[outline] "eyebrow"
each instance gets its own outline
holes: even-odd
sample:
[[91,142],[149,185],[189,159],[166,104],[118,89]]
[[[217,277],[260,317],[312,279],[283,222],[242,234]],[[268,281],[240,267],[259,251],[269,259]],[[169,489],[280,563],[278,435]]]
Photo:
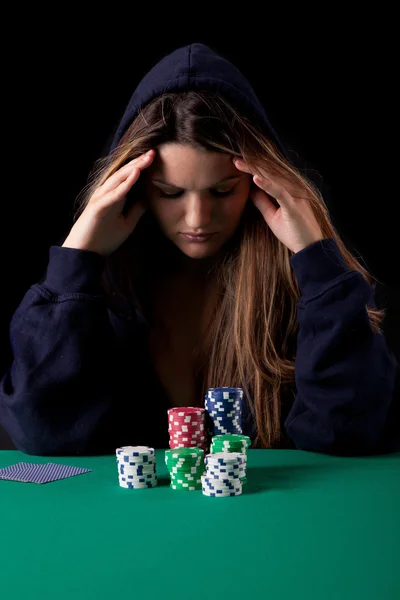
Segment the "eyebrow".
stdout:
[[[151,181],[159,183],[166,186],[179,189],[184,189],[179,186],[174,185],[160,179],[154,178],[153,177]],[[228,181],[232,181],[238,179],[242,176],[238,175],[240,176],[229,176],[212,185],[212,186],[209,187],[214,187],[224,182]]]

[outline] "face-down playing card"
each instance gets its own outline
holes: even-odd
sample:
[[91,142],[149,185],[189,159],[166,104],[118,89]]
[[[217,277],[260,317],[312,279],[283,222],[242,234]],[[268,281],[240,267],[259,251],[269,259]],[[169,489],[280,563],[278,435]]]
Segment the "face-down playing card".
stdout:
[[92,469],[81,468],[54,463],[39,464],[31,463],[19,463],[3,469],[0,469],[0,479],[4,479],[22,482],[39,483],[45,483],[71,477],[80,474],[90,472]]
[[29,468],[36,465],[34,463],[21,462],[10,466],[0,469],[0,479],[5,479],[9,480],[20,481],[19,477]]

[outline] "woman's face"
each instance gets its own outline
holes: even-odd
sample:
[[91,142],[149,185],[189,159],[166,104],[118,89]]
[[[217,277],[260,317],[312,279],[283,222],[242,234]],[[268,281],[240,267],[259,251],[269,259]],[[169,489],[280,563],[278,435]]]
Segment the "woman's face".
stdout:
[[[169,143],[158,147],[156,156],[151,166],[142,173],[148,207],[155,217],[166,237],[170,240],[188,257],[198,259],[212,257],[232,237],[238,226],[247,201],[252,181],[251,176],[237,170],[231,159],[230,155],[199,150],[186,145]],[[212,234],[202,240],[190,238],[190,235]]]

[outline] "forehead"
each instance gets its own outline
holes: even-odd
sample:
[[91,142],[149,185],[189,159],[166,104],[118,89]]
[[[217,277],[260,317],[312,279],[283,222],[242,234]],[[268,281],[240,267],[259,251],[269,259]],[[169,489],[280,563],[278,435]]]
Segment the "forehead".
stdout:
[[149,170],[150,177],[159,178],[175,186],[185,188],[205,188],[213,185],[222,179],[229,177],[234,177],[240,174],[232,162],[230,155],[194,148],[187,145],[170,143],[158,147],[156,156]]

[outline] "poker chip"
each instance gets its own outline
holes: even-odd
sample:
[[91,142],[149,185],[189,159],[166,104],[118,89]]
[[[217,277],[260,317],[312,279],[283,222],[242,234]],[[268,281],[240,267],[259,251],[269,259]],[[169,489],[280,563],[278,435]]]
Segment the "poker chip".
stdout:
[[[165,450],[165,463],[169,472],[171,489],[183,491],[202,490],[203,495],[211,497],[230,497],[242,494],[242,487],[246,482],[247,452],[251,445],[251,438],[243,434],[241,425],[243,392],[242,388],[209,388],[205,396],[205,408],[197,407],[175,407],[168,410],[169,450]],[[119,485],[124,488],[139,489],[157,487],[156,458],[154,448],[146,446],[123,446],[116,449]],[[209,439],[211,438],[209,454],[206,454]]]
[[212,447],[214,450],[214,452],[221,452],[225,451],[236,452],[247,451],[251,444],[251,438],[245,435],[235,434],[223,434],[221,435],[217,435],[212,438]]
[[201,476],[202,493],[206,496],[213,497],[231,497],[241,495],[243,483],[241,477],[246,461],[246,456],[238,452],[219,452],[217,453],[209,454],[205,456],[206,473]]
[[224,434],[242,434],[242,412],[243,388],[219,387],[221,388],[209,388],[205,396],[206,423],[208,433],[212,436],[216,436]]
[[[247,451],[251,444],[251,440],[248,436],[236,434],[226,434],[213,437],[210,448],[210,453],[231,452],[236,452],[244,454],[246,457],[246,462],[247,464]],[[247,482],[246,475],[246,464],[240,467],[239,466],[240,478],[242,485]]]
[[170,448],[199,447],[206,453],[207,447],[206,448],[207,439],[205,420],[205,409],[200,407],[175,407],[168,410],[168,429],[170,438],[169,443]]
[[246,435],[224,434],[226,435],[217,435],[212,438],[210,450],[211,455],[221,452],[238,452],[245,455],[246,459],[244,464],[239,467],[240,480],[243,486],[247,481],[246,475],[247,463],[247,451],[251,444],[251,439]]
[[153,448],[145,446],[125,446],[116,449],[116,458],[118,470],[119,485],[124,488],[137,489],[151,488],[157,486],[156,458]]
[[[225,453],[240,453],[244,458],[243,462],[237,467],[232,467],[231,471],[235,471],[235,475],[238,476],[242,484],[243,485],[247,483],[246,473],[247,465],[247,450],[251,443],[251,439],[247,436],[230,434],[226,434],[213,437],[211,442],[210,453],[215,455],[219,455]],[[218,463],[215,464],[210,465],[211,473],[221,474],[221,469],[223,474],[224,465],[220,468]]]
[[175,490],[188,491],[201,490],[201,476],[204,472],[204,449],[196,447],[182,447],[168,450],[165,451],[165,460],[171,479],[170,487]]

